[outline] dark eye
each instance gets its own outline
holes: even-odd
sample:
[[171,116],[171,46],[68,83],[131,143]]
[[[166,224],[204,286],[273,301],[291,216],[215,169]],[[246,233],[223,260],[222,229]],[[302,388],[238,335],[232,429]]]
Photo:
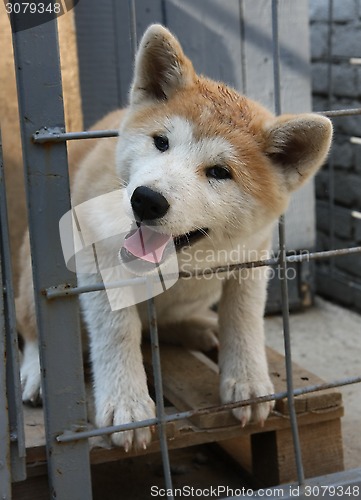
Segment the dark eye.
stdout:
[[206,176],[210,178],[213,178],[219,180],[231,179],[232,177],[231,173],[230,172],[226,167],[220,166],[215,166],[208,168],[206,171]]
[[161,152],[165,152],[169,147],[169,142],[167,137],[165,136],[159,135],[155,135],[153,138],[154,144],[157,149]]

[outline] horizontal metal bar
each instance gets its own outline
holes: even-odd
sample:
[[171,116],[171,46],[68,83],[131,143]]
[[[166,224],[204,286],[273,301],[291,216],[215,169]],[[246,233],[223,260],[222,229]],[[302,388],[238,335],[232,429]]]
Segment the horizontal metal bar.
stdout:
[[324,111],[320,111],[316,113],[330,118],[335,117],[351,116],[356,115],[361,115],[361,108],[352,108],[350,109],[332,110]]
[[[361,253],[361,246],[353,247],[326,251],[314,252],[308,252],[290,255],[285,256],[285,261],[288,263],[295,263],[308,262],[314,260],[319,260],[348,255],[356,253]],[[231,272],[236,270],[243,269],[279,265],[279,257],[271,257],[273,258],[225,266],[197,271],[190,273],[182,272],[178,273],[180,277],[199,276],[225,272]]]
[[[72,287],[67,284],[62,284],[46,289],[44,293],[48,299],[85,293],[134,285],[146,284],[146,278],[141,277],[137,277],[128,280],[124,280],[108,283],[96,283],[92,285]],[[236,264],[214,268],[210,268],[203,270],[196,270],[189,272],[180,272],[178,275],[179,278],[186,278],[198,276],[204,276],[219,273],[227,273],[242,269],[279,265],[279,257],[273,257],[273,258]],[[355,247],[318,252],[314,252],[291,255],[287,255],[285,259],[287,263],[294,263],[307,262],[313,260],[318,260],[341,256],[350,255],[356,253],[361,253],[361,246]],[[165,275],[164,277],[169,278],[174,277],[171,275]]]
[[[118,137],[119,133],[118,129],[95,130],[72,132],[65,132],[64,128],[58,127],[45,126],[34,133],[32,137],[34,143],[41,144],[53,142],[52,143],[64,142],[70,140],[92,139],[101,138]],[[351,108],[353,109],[333,110],[320,111],[316,113],[332,118],[337,117],[348,116],[361,114],[361,108]]]
[[353,144],[361,145],[361,137],[357,137],[353,136],[351,137],[350,138],[350,142]]
[[353,210],[351,213],[351,215],[352,217],[357,219],[361,219],[361,212],[359,211]]
[[[234,409],[245,406],[257,404],[269,401],[274,401],[287,398],[287,390],[280,392],[259,397],[231,403],[181,412],[164,416],[164,422],[172,422],[193,417],[193,416],[210,414]],[[153,418],[120,425],[105,427],[97,429],[93,429],[86,431],[76,432],[68,430],[56,437],[57,442],[66,442],[98,436],[100,436],[122,431],[157,425],[159,421],[157,418]],[[361,376],[346,378],[332,382],[328,382],[320,384],[311,385],[293,390],[293,395],[298,396],[310,393],[358,383],[361,383]]]
[[34,133],[32,137],[34,143],[40,143],[38,144],[53,142],[63,142],[69,140],[92,139],[110,137],[116,137],[119,135],[118,130],[114,129],[100,130],[95,130],[75,132],[65,132],[64,128],[56,127],[43,127]]
[[136,277],[126,280],[122,280],[109,283],[96,283],[92,285],[86,285],[73,287],[68,284],[62,284],[52,287],[50,287],[45,290],[45,294],[48,299],[51,299],[59,297],[78,295],[84,293],[99,291],[107,289],[112,289],[130,286],[144,285],[147,281],[145,277]]
[[[109,283],[96,283],[91,285],[72,287],[68,284],[60,284],[56,286],[47,288],[43,293],[49,299],[53,299],[59,297],[78,295],[82,293],[86,293],[135,285],[146,284],[146,277],[136,277],[128,280],[122,280]],[[186,278],[203,276],[207,276],[218,273],[230,273],[241,269],[245,269],[261,267],[274,266],[279,264],[279,257],[273,257],[268,259],[235,264],[202,270],[196,270],[188,272],[179,272],[178,276],[170,275],[163,275],[164,278],[169,279],[176,277],[182,278]],[[361,253],[361,246],[342,249],[316,252],[310,252],[291,255],[287,255],[285,259],[287,263],[295,263],[308,262],[314,260],[329,259],[327,258],[349,255],[357,253]]]
[[350,57],[349,63],[353,65],[361,65],[361,58],[355,57],[351,58]]

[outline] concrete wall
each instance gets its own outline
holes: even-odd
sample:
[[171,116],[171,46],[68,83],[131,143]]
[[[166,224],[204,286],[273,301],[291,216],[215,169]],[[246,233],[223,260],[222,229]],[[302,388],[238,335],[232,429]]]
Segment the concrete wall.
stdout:
[[[350,65],[350,58],[361,58],[361,0],[334,0],[332,31],[332,57],[331,74],[329,69],[328,38],[329,29],[328,16],[329,0],[310,0],[312,71],[313,97],[313,106],[315,110],[351,108],[361,107],[361,65]],[[330,237],[330,219],[333,212],[334,240],[333,246],[337,248],[361,245],[361,217],[361,194],[361,145],[350,144],[350,136],[361,137],[361,115],[334,119],[335,133],[334,144],[329,162],[316,178],[317,206],[317,235],[319,249],[329,249],[332,245]],[[334,267],[333,272],[324,264],[317,266],[317,287],[319,292],[352,307],[361,308],[361,255],[357,255],[334,259]],[[331,162],[334,168],[334,208],[330,210],[329,201],[332,190],[329,173]]]

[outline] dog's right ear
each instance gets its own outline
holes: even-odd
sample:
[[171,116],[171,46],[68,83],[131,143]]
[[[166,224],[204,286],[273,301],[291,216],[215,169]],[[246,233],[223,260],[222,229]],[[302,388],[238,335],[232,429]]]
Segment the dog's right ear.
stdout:
[[160,101],[169,99],[175,92],[193,84],[195,80],[195,72],[189,59],[185,56],[181,47],[178,41],[167,29],[160,25],[156,24],[150,26],[146,31],[140,43],[135,62],[135,75],[131,90],[130,99],[131,104],[138,104],[144,101],[155,100]]

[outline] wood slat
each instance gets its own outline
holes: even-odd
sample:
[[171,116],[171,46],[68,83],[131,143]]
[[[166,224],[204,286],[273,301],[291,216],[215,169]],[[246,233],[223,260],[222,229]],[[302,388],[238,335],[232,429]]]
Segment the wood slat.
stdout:
[[[278,401],[277,409],[266,422],[263,428],[252,422],[243,429],[230,411],[223,411],[216,414],[198,415],[189,420],[182,420],[167,424],[167,431],[169,448],[173,449],[213,442],[224,442],[224,448],[233,456],[242,456],[241,463],[246,469],[250,469],[250,436],[257,434],[265,434],[289,430],[290,426],[286,401]],[[203,353],[188,351],[179,347],[162,345],[161,350],[161,362],[165,397],[173,405],[166,408],[168,414],[186,410],[219,405],[219,379],[217,365]],[[306,430],[314,428],[316,424],[340,419],[343,414],[341,394],[333,390],[296,397],[296,407],[298,414],[298,424]],[[46,459],[45,450],[43,414],[41,408],[24,407],[28,467],[43,464]],[[133,450],[127,453],[119,448],[109,448],[104,440],[97,438],[91,439],[91,463],[100,463],[112,461],[132,456],[136,456],[159,451],[159,442],[156,433],[152,442],[146,451]],[[271,349],[267,349],[271,375],[277,392],[285,390],[285,378],[284,357]],[[296,387],[323,382],[320,378],[294,363],[294,378]],[[150,347],[146,344],[143,351],[145,364],[150,380],[152,371]],[[248,458],[244,464],[244,456]]]
[[[215,363],[201,354],[176,347],[163,345],[161,349],[161,358],[165,397],[178,409],[183,411],[220,405],[218,368]],[[342,397],[340,392],[333,390],[327,390],[300,396],[295,399],[295,407],[298,414],[310,412],[315,412],[315,419],[317,413],[328,409],[339,408],[342,404]],[[268,347],[267,352],[270,373],[276,392],[286,391],[286,378],[284,357]],[[199,428],[208,429],[236,425],[237,421],[230,411],[202,415],[196,415],[190,419]],[[322,379],[294,363],[293,363],[294,384],[296,388],[323,383]],[[150,349],[145,346],[144,351],[145,366],[149,377],[152,376]],[[283,415],[288,415],[287,399],[276,402],[276,411]]]

